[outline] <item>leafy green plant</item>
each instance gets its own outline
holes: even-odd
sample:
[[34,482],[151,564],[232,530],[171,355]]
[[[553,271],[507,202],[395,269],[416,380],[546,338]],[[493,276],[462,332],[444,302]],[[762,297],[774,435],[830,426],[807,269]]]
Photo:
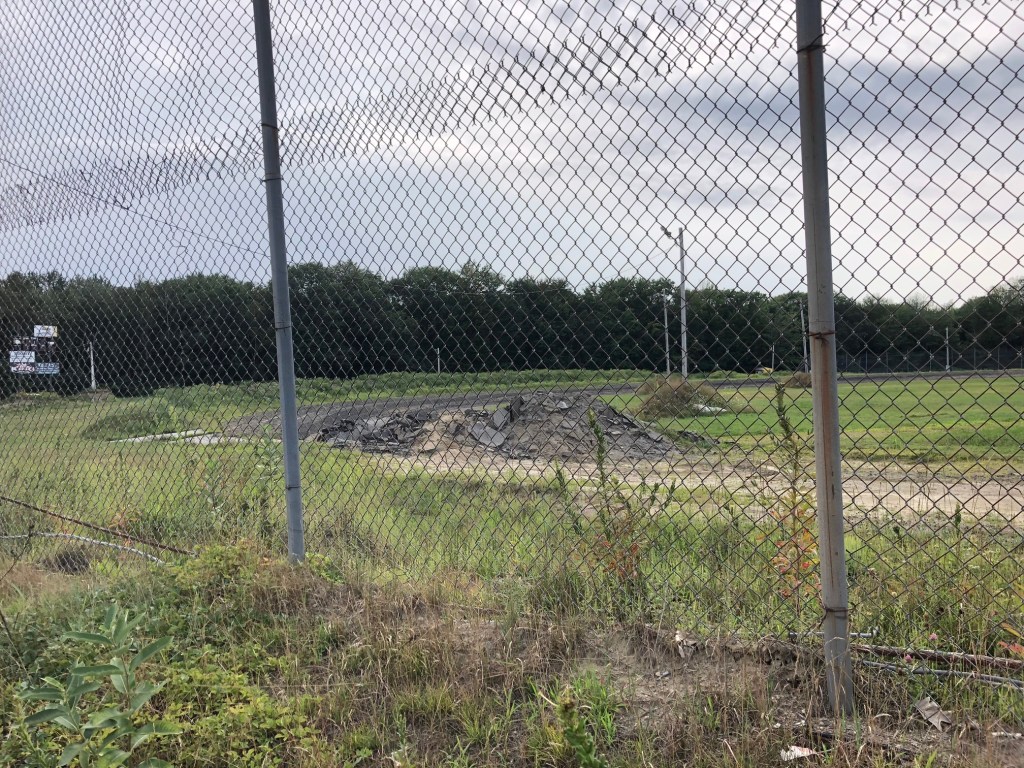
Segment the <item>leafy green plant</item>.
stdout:
[[323,752],[324,745],[309,712],[319,705],[312,697],[278,698],[269,694],[250,680],[254,663],[246,662],[237,665],[239,671],[224,669],[197,660],[174,668],[174,673],[161,695],[167,714],[182,723],[189,723],[180,738],[181,763],[187,766],[228,765],[243,768],[268,768],[295,764],[299,755]]
[[576,699],[572,690],[567,687],[562,693],[556,705],[556,713],[563,737],[566,743],[577,757],[582,768],[609,768],[609,764],[605,758],[598,754],[595,740],[580,714]]
[[204,462],[201,478],[202,490],[208,506],[208,510],[215,530],[222,535],[230,533],[230,529],[234,527],[234,523],[231,519],[231,515],[227,514],[229,500],[226,491],[224,479],[224,466],[218,456],[212,456]]
[[166,404],[157,399],[143,404],[133,404],[117,411],[103,416],[84,428],[81,433],[82,437],[89,440],[102,440],[106,441],[169,433],[177,431],[181,423]]
[[[75,640],[97,646],[110,654],[110,663],[96,666],[74,665],[63,681],[50,677],[43,678],[43,685],[25,687],[19,694],[21,700],[43,702],[45,707],[24,719],[26,742],[35,745],[41,764],[61,766],[78,765],[82,768],[111,768],[128,764],[137,749],[153,738],[177,734],[181,731],[174,724],[159,720],[138,724],[143,717],[142,710],[164,685],[138,679],[140,667],[170,645],[171,637],[158,638],[133,654],[133,632],[146,618],[144,613],[132,618],[112,605],[107,611],[101,632],[71,632],[64,635],[64,640]],[[56,742],[34,738],[30,731],[51,723],[64,732],[67,743],[56,762],[49,759],[49,750]],[[171,764],[155,758],[148,758],[137,764],[138,768],[156,768]]]
[[280,445],[275,439],[273,430],[265,424],[255,445],[256,455],[256,463],[252,477],[252,486],[241,506],[241,521],[248,530],[258,533],[262,537],[268,539],[274,534],[274,528],[272,519],[275,506],[279,498],[283,480],[283,459]]
[[704,384],[696,384],[691,380],[676,376],[668,377],[660,376],[644,383],[637,391],[637,395],[642,399],[636,414],[645,419],[676,418],[696,417],[730,411],[730,404],[715,388]]
[[617,731],[615,717],[620,707],[619,702],[611,689],[591,669],[573,681],[570,689],[573,697],[578,703],[578,708],[584,711],[587,720],[599,738],[603,746],[610,747],[615,743]]
[[345,574],[336,561],[324,555],[317,553],[307,553],[306,557],[303,563],[309,570],[311,574],[331,584],[342,584],[345,580]]
[[582,536],[584,532],[583,519],[574,506],[574,495],[570,488],[568,477],[563,466],[556,459],[554,463],[555,475],[554,479],[557,499],[562,519],[568,520],[574,533],[578,536]]

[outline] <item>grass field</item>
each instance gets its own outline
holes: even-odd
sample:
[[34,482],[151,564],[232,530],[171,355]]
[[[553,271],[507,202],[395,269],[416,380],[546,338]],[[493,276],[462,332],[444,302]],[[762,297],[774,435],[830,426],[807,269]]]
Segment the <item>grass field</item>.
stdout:
[[[845,460],[865,460],[883,465],[947,467],[962,471],[995,472],[1024,470],[1024,376],[1006,376],[994,378],[893,380],[881,382],[866,380],[843,383],[839,385],[841,446]],[[757,387],[735,388],[725,385],[718,391],[729,400],[733,413],[677,419],[660,419],[658,424],[664,431],[690,430],[722,440],[741,454],[769,452],[779,429],[778,415],[772,403],[775,393],[772,384]],[[813,432],[811,391],[807,389],[786,389],[790,418],[796,431],[809,439]],[[609,400],[615,407],[629,411],[637,409],[641,402],[637,396],[620,396]]]
[[[377,584],[430,583],[439,576],[471,589],[503,587],[529,594],[533,608],[559,616],[581,604],[616,623],[680,627],[702,638],[733,632],[752,638],[815,630],[819,621],[812,505],[801,492],[771,493],[755,487],[727,494],[711,489],[658,489],[574,479],[571,466],[538,478],[511,471],[500,477],[467,471],[431,472],[391,456],[374,456],[309,442],[302,455],[309,549]],[[191,549],[248,538],[279,552],[284,537],[279,446],[269,439],[207,445],[175,442],[110,443],[127,427],[119,415],[166,411],[170,428],[214,427],[224,419],[268,407],[272,389],[250,400],[244,387],[166,391],[138,401],[31,398],[0,404],[0,487],[5,495],[119,532],[115,538],[0,502],[0,535],[85,534],[126,545],[147,538]],[[938,531],[919,531],[882,516],[859,525],[847,537],[853,629],[875,632],[872,642],[1010,657],[1022,644],[1024,629],[1024,542],[1017,532],[951,523]],[[1020,378],[961,382],[860,383],[843,390],[847,439],[876,459],[887,444],[881,426],[891,420],[900,440],[918,452],[931,442],[914,431],[934,411],[950,425],[935,434],[941,461],[968,461],[959,453],[946,456],[939,438],[973,424],[991,440],[970,442],[979,466],[1020,461],[1003,436],[1021,430],[1010,416],[1020,395]],[[780,427],[767,390],[736,389],[728,395],[746,410],[734,416],[681,420],[664,428],[704,429],[779,463]],[[983,717],[1022,720],[1024,703],[1019,695],[958,680],[908,676],[901,683]],[[60,568],[57,552],[82,549],[77,543],[38,539],[29,559]],[[102,547],[85,548],[90,573],[107,574],[125,564]],[[477,385],[500,388],[571,380],[546,373],[532,378],[482,378]],[[807,391],[786,391],[796,399],[786,412],[800,433],[809,431]],[[457,382],[409,380],[391,385],[388,394],[455,386]],[[336,389],[306,383],[304,401],[334,401]],[[368,383],[348,391],[357,398],[374,396]],[[10,555],[20,553],[18,538],[2,545]],[[127,430],[150,430],[151,424],[129,420]],[[897,422],[905,409],[914,423]]]

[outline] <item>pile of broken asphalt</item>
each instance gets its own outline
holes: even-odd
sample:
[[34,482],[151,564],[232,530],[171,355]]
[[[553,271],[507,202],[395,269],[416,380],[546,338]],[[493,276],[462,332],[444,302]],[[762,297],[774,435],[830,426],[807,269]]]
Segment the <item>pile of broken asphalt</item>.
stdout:
[[[590,419],[591,412],[605,438],[609,459],[658,460],[680,455],[675,443],[646,424],[616,410],[593,395],[537,391],[511,395],[509,403],[495,409],[429,410],[401,411],[385,416],[355,420],[341,419],[321,430],[317,439],[336,447],[397,454],[431,454],[454,450],[491,452],[513,459],[553,459],[584,461],[594,459],[598,439]],[[709,443],[708,439],[691,433],[681,433],[681,437],[695,443]]]

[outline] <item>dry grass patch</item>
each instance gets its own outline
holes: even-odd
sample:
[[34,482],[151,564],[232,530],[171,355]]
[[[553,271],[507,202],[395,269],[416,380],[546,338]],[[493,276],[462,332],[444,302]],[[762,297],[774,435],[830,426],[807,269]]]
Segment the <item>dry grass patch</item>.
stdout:
[[678,376],[659,377],[644,384],[636,391],[642,402],[636,412],[640,417],[651,420],[663,418],[678,418],[713,415],[720,413],[732,412],[729,403],[715,388],[705,384],[699,384]]
[[791,389],[809,389],[812,385],[812,381],[810,373],[804,372],[796,372],[787,377],[783,383],[784,387]]

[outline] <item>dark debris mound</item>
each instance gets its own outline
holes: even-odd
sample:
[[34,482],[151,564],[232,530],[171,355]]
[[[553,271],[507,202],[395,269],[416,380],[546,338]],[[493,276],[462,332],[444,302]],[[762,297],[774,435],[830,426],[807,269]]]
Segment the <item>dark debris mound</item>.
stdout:
[[[590,425],[589,412],[593,412],[607,442],[609,457],[614,460],[659,460],[680,454],[676,444],[644,423],[618,411],[594,396],[539,391],[514,395],[507,404],[494,409],[479,409],[397,412],[387,416],[355,420],[341,420],[321,432],[320,439],[332,445],[376,452],[433,454],[448,451],[487,451],[515,459],[557,459],[577,461],[592,460],[596,453],[597,437]],[[681,439],[703,444],[710,441],[692,433],[680,433]]]

